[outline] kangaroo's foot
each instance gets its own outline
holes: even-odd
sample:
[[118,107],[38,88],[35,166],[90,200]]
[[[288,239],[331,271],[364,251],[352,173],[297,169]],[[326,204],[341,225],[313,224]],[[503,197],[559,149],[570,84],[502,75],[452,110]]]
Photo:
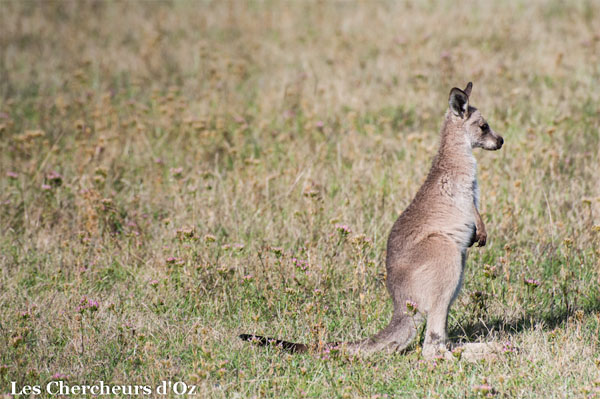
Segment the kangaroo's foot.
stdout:
[[499,343],[489,342],[491,343],[467,343],[455,346],[450,351],[444,344],[430,345],[424,345],[422,353],[423,357],[428,360],[443,359],[452,361],[459,360],[463,360],[469,362],[475,362],[483,360],[489,360],[487,361],[497,360],[503,352],[503,346]]
[[468,361],[491,360],[497,360],[502,352],[502,345],[499,343],[495,343],[491,342],[489,343],[468,343],[463,345],[464,350],[461,355],[461,358]]
[[493,342],[487,343],[466,343],[453,348],[452,352],[455,356],[454,357],[470,362],[474,362],[482,360],[497,360],[502,353],[503,348],[502,344]]
[[449,360],[452,360],[453,358],[452,354],[444,344],[440,343],[436,344],[424,344],[422,351],[422,355],[425,359],[430,360],[442,358]]

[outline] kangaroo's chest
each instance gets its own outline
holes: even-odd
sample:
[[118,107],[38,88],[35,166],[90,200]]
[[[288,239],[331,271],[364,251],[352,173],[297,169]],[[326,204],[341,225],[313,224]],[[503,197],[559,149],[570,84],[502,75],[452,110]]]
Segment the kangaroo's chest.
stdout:
[[474,203],[478,206],[479,200],[479,189],[475,173],[458,176],[447,174],[441,176],[439,183],[441,194],[449,205],[459,211],[463,211],[469,213]]
[[447,208],[445,212],[441,213],[444,219],[440,226],[445,232],[449,236],[456,242],[459,247],[466,248],[472,244],[475,230],[475,207],[478,207],[479,199],[479,190],[475,168],[471,173],[467,173],[442,176],[439,182],[440,188]]
[[472,197],[477,209],[479,209],[480,203],[480,193],[477,178],[477,176],[475,175],[472,182]]

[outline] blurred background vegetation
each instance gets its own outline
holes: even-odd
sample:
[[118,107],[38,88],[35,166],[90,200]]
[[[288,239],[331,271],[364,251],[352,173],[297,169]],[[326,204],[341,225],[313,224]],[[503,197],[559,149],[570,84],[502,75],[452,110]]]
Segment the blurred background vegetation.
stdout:
[[[463,397],[489,395],[512,397],[599,396],[600,158],[600,54],[599,5],[592,1],[431,2],[427,1],[369,2],[5,2],[0,5],[0,394],[7,393],[10,381],[34,385],[61,378],[73,383],[154,384],[171,379],[197,385],[201,396],[226,397]],[[422,362],[418,342],[404,355],[379,355],[366,359],[283,354],[274,349],[258,350],[236,340],[239,332],[255,332],[306,342],[354,340],[372,334],[387,323],[391,311],[384,285],[385,242],[392,224],[422,183],[436,150],[449,88],[475,82],[471,101],[507,143],[499,153],[477,152],[483,216],[488,230],[488,246],[470,251],[464,288],[452,310],[449,325],[453,340],[505,342],[507,350],[502,360],[475,364]]]

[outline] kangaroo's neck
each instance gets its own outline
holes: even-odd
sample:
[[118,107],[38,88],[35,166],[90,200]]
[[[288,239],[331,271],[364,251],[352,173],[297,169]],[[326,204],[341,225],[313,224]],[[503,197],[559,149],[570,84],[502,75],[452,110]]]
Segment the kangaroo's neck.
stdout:
[[447,114],[441,132],[441,140],[439,149],[432,166],[432,173],[440,172],[447,173],[458,178],[465,177],[471,180],[475,178],[476,166],[476,161],[473,155],[471,144],[463,132],[462,121],[458,120]]

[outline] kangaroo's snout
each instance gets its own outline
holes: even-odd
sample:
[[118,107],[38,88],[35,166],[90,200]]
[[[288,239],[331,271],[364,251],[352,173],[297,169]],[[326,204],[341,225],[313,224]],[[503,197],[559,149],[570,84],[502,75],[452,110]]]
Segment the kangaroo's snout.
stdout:
[[496,150],[497,150],[501,149],[504,143],[504,140],[502,136],[498,135],[497,141],[497,145]]
[[473,144],[473,147],[480,147],[486,150],[491,151],[495,151],[501,149],[504,143],[503,137],[497,134],[490,129],[484,132],[482,136],[478,137]]

